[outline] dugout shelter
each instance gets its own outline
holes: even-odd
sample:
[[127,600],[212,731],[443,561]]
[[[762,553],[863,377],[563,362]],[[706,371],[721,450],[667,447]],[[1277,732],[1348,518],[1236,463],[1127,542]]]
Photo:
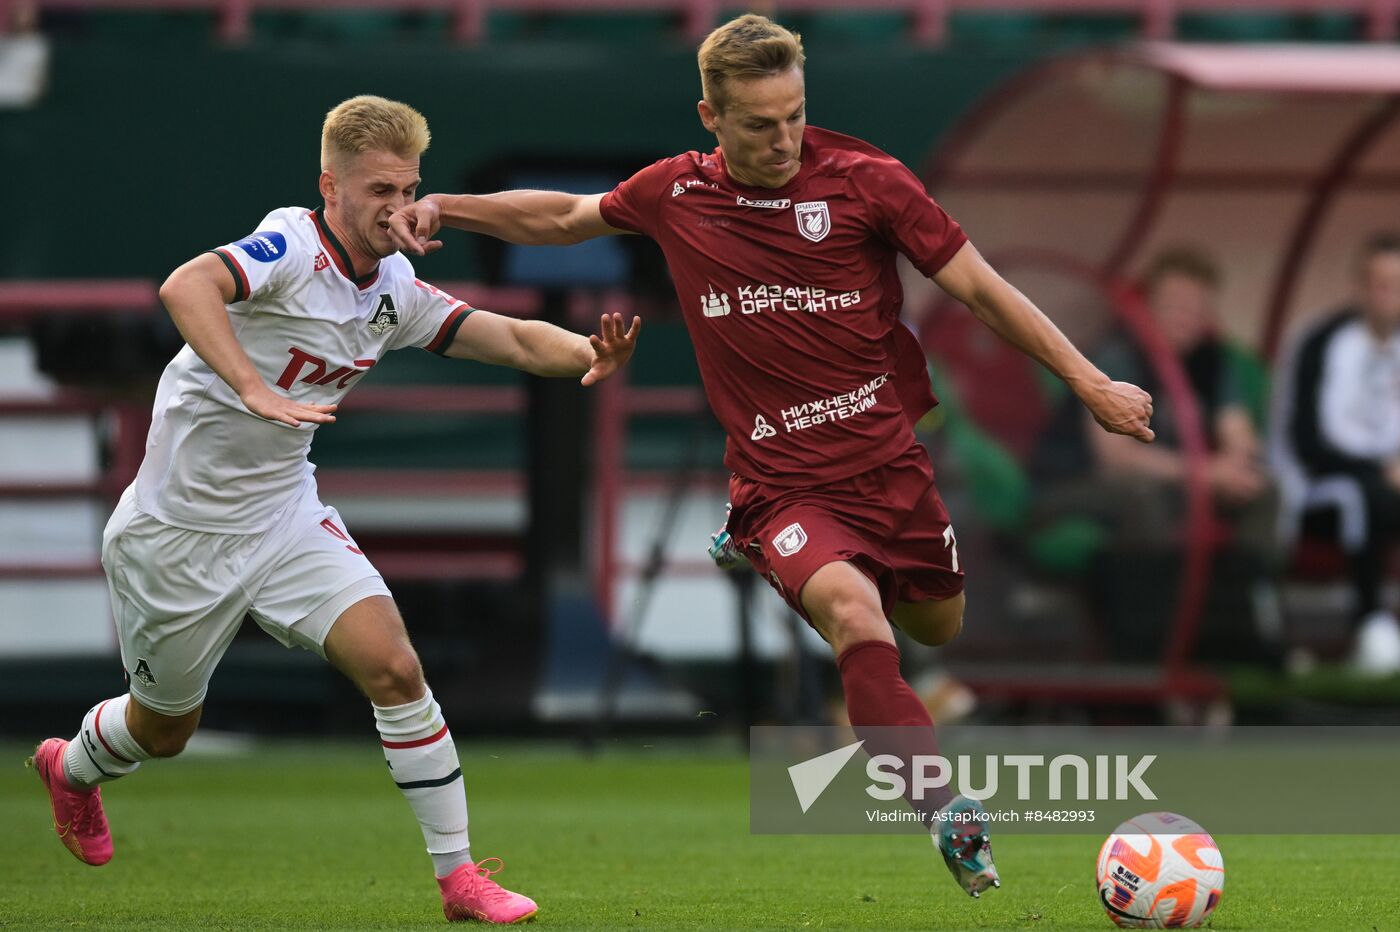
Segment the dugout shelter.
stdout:
[[[1155,676],[1117,675],[1106,669],[969,677],[984,694],[1024,699],[1160,702],[1164,697],[1208,701],[1221,693],[1221,684],[1190,665],[1219,530],[1214,527],[1205,473],[1206,436],[1186,378],[1143,305],[1133,282],[1157,250],[1182,243],[1203,247],[1223,262],[1222,323],[1229,337],[1273,359],[1290,330],[1343,301],[1350,292],[1355,253],[1369,233],[1395,225],[1395,195],[1400,189],[1400,49],[1383,46],[1264,45],[1234,46],[1149,42],[1058,57],[1026,70],[980,101],[948,134],[922,172],[930,191],[958,218],[990,261],[1037,300],[1080,345],[1091,344],[1108,326],[1122,325],[1143,348],[1178,416],[1190,472],[1181,538],[1183,563],[1165,651]],[[1034,379],[998,350],[948,331],[949,304],[931,292],[924,299],[924,343],[937,359],[950,361],[942,376],[969,405],[969,416],[1013,454],[1023,454],[1047,413],[1032,397]]]

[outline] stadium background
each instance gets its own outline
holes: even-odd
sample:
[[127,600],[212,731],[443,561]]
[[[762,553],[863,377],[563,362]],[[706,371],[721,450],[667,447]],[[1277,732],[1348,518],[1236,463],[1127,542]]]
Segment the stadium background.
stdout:
[[[694,118],[693,44],[665,14],[491,13],[479,42],[457,43],[445,13],[256,11],[244,42],[220,42],[215,18],[201,13],[44,10],[35,29],[11,34],[13,45],[42,42],[48,56],[33,99],[2,112],[0,146],[14,186],[0,263],[13,401],[7,421],[6,552],[0,705],[65,721],[93,678],[110,680],[112,639],[94,559],[96,531],[127,472],[155,376],[179,341],[148,288],[189,255],[252,230],[267,208],[314,201],[318,124],[330,103],[369,91],[413,102],[429,119],[435,139],[423,165],[424,191],[552,184],[599,191],[657,156],[712,144]],[[761,594],[750,610],[757,667],[736,666],[741,630],[732,586],[697,560],[722,507],[721,441],[708,416],[697,411],[696,371],[657,250],[646,242],[608,243],[579,263],[450,234],[446,250],[417,264],[422,278],[456,287],[482,307],[547,316],[581,327],[601,307],[632,308],[648,318],[646,341],[622,386],[593,394],[528,383],[514,374],[403,353],[388,358],[352,397],[342,422],[318,434],[314,452],[327,499],[336,501],[403,601],[439,691],[492,710],[478,725],[507,730],[589,718],[610,655],[602,629],[639,628],[635,646],[667,668],[660,677],[627,663],[631,678],[682,687],[619,691],[631,714],[658,722],[705,707],[730,727],[752,717],[820,717],[825,662],[795,663],[821,649]],[[1130,43],[1156,24],[1135,15],[1086,15],[1068,4],[1054,14],[954,12],[934,45],[901,13],[793,13],[792,24],[806,34],[811,121],[868,139],[924,172],[953,127],[1015,74],[1072,51]],[[287,727],[286,700],[320,707],[327,728],[347,689],[306,655],[284,654],[248,627],[222,672],[208,722]],[[1358,40],[1377,25],[1358,9],[1330,14],[1183,14],[1170,24],[1180,40],[1250,43]],[[957,432],[927,431],[965,537],[996,520]],[[968,636],[1012,664],[1033,660],[1039,635],[1021,630],[975,588]],[[1002,558],[995,535],[976,552],[976,574],[1016,588],[1025,568]],[[1016,222],[992,223],[966,218],[978,243],[1017,243]],[[1223,322],[1259,347],[1258,308],[1235,306]],[[1061,299],[1021,279],[1065,323],[1083,293]],[[659,540],[667,556],[654,592],[638,585]],[[639,410],[627,418],[591,417],[626,395]],[[92,410],[45,418],[45,396]],[[1084,626],[1052,618],[1070,644],[1085,640]],[[680,483],[683,508],[668,522],[666,505]],[[1231,243],[1212,246],[1230,275]],[[1258,700],[1266,716],[1273,697],[1271,684]],[[928,299],[910,296],[915,317]]]
[[[138,449],[156,376],[180,341],[154,300],[154,285],[190,255],[249,233],[272,207],[315,204],[318,129],[325,110],[348,95],[371,92],[410,102],[428,117],[434,141],[424,160],[422,191],[484,190],[528,182],[601,190],[653,158],[714,144],[695,119],[694,45],[670,14],[554,11],[491,14],[479,43],[456,42],[446,13],[257,11],[245,41],[221,42],[213,14],[135,11],[0,4],[14,19],[0,58],[43,46],[38,94],[0,108],[0,160],[9,184],[0,258],[0,737],[18,742],[70,730],[92,699],[120,690],[121,677],[96,552],[101,527]],[[735,754],[730,738],[749,723],[828,720],[837,691],[821,645],[750,577],[727,578],[707,565],[703,550],[723,511],[722,437],[698,404],[696,369],[657,250],[641,241],[593,255],[608,274],[585,262],[577,285],[558,279],[553,259],[527,258],[454,233],[444,251],[415,264],[420,275],[483,307],[586,326],[603,307],[642,312],[648,326],[624,384],[591,394],[410,352],[388,358],[313,445],[324,492],[392,585],[455,733],[491,741],[580,737],[640,749],[641,734],[700,740],[660,765],[624,759],[581,779],[591,787],[645,773],[657,808],[684,804],[655,788],[666,782],[704,797],[703,780],[735,790],[736,770],[711,773],[694,762]],[[941,657],[909,649],[910,672],[970,682],[982,721],[1394,721],[1400,714],[1397,682],[1354,679],[1343,666],[1345,627],[1332,575],[1285,607],[1287,647],[1306,647],[1322,665],[1289,672],[1278,654],[1193,656],[1183,690],[1159,689],[1164,650],[1122,658],[1083,600],[1036,602],[1067,576],[1016,551],[991,508],[955,391],[925,431],[975,574],[966,636]],[[1069,0],[1048,10],[956,11],[933,44],[902,13],[779,12],[806,42],[810,122],[871,140],[916,169],[926,170],[956,124],[1012,77],[1059,55],[1136,41],[1161,3],[1096,14]],[[249,623],[215,676],[204,725],[214,735],[369,737],[367,714],[351,687],[307,653],[284,651]],[[1316,9],[1184,12],[1168,22],[1176,39],[1225,43],[1365,41],[1371,6],[1317,3]],[[517,774],[482,763],[484,793],[504,795]],[[521,802],[500,821],[528,833],[533,811]],[[144,806],[158,807],[175,767],[164,767]],[[233,769],[255,785],[267,773],[243,761]],[[605,632],[630,632],[622,656]],[[607,410],[625,401],[634,413],[620,420]],[[189,771],[217,783],[207,761]],[[1075,662],[1052,672],[1049,655]]]

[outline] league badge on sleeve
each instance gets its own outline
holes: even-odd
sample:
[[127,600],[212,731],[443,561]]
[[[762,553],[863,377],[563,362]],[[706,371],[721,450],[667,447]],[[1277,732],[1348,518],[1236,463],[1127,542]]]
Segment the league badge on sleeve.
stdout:
[[819,242],[827,236],[831,228],[829,209],[826,201],[800,202],[794,208],[799,233],[805,238],[813,242]]
[[285,238],[282,233],[274,231],[259,231],[239,241],[235,244],[249,256],[256,261],[266,263],[273,262],[281,258],[286,254],[287,246]]

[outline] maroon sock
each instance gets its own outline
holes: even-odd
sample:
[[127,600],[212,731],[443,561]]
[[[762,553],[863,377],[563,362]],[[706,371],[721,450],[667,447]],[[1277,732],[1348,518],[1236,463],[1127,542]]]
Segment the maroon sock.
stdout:
[[[865,749],[870,755],[891,754],[906,762],[902,771],[906,778],[906,786],[911,788],[909,760],[915,755],[936,756],[938,751],[932,720],[925,706],[901,675],[899,650],[895,645],[884,641],[870,640],[857,643],[846,649],[837,658],[845,695],[848,716],[857,736],[866,741]],[[912,808],[924,816],[924,820],[952,799],[952,792],[941,790],[928,792],[922,801],[905,794]]]

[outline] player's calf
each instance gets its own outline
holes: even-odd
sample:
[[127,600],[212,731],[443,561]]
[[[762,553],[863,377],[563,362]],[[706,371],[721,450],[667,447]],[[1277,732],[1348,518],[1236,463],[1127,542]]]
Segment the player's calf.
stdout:
[[147,757],[170,758],[181,754],[198,726],[202,711],[202,704],[184,713],[170,714],[157,711],[142,704],[139,700],[133,698],[126,709],[125,726],[131,741],[129,750],[134,753],[143,748]]
[[965,597],[961,592],[949,599],[899,603],[892,613],[894,623],[912,639],[925,646],[940,646],[953,640],[962,630],[965,601]]

